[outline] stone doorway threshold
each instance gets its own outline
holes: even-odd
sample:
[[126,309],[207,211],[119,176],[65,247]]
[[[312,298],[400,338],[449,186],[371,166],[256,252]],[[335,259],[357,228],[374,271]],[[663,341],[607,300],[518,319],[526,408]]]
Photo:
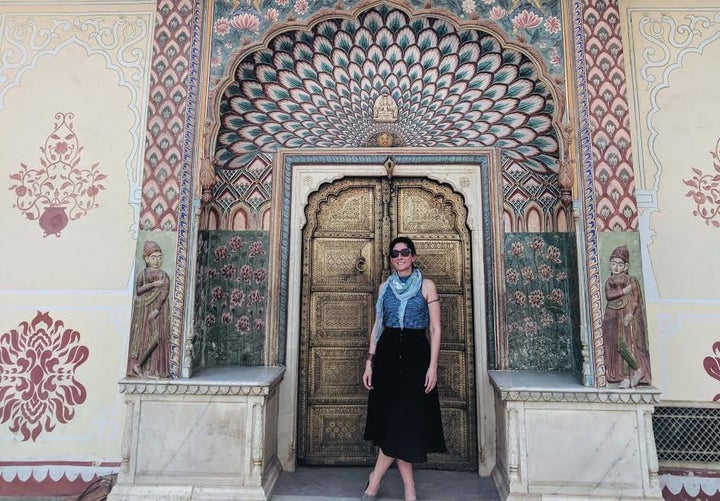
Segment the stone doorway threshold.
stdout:
[[[293,472],[281,472],[270,501],[356,501],[360,499],[371,467],[305,467],[299,467]],[[415,478],[418,501],[500,501],[501,499],[491,477],[480,477],[476,472],[465,472],[419,469],[415,469]],[[378,497],[378,501],[402,501],[404,497],[402,483],[398,470],[394,467],[385,475]]]

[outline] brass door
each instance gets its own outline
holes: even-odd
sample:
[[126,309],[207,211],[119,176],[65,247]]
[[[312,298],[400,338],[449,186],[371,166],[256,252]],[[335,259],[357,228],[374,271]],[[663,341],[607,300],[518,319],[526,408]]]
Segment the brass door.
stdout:
[[367,395],[361,381],[379,284],[391,272],[386,249],[394,236],[409,236],[416,244],[419,267],[425,276],[434,280],[440,293],[442,316],[442,341],[438,372],[438,383],[448,454],[431,454],[427,466],[432,467],[473,470],[477,468],[475,410],[474,346],[472,332],[470,237],[466,225],[467,213],[461,197],[446,186],[421,178],[347,178],[322,187],[310,197],[306,210],[307,223],[303,233],[303,269],[299,381],[298,461],[303,464],[330,465],[371,464],[374,459],[373,447],[363,440]]

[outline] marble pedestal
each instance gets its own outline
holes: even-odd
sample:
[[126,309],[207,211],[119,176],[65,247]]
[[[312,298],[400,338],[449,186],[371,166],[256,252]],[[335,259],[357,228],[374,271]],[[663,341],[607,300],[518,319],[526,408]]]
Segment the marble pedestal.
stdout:
[[107,499],[111,501],[150,500],[267,500],[282,468],[277,458],[278,384],[282,378],[284,367],[234,367],[208,369],[199,376],[182,380],[152,380],[124,379],[119,383],[126,402],[126,418],[122,449],[122,462],[117,482]]
[[651,420],[655,405],[659,400],[660,391],[649,386],[626,390],[584,387],[569,374],[504,371],[490,371],[490,379],[495,391],[495,403],[497,423],[497,463],[492,475],[503,500],[661,500],[657,459]]

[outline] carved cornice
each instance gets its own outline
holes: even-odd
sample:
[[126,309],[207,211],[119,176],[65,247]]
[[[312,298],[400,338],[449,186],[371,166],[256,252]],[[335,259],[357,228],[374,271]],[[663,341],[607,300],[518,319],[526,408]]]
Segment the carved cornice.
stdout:
[[504,401],[549,402],[588,403],[629,404],[660,404],[660,391],[653,388],[645,390],[604,390],[600,389],[589,391],[580,390],[576,391],[568,390],[520,390],[495,388],[495,395],[499,400]]
[[563,372],[527,371],[489,371],[490,379],[497,399],[501,401],[576,403],[631,404],[659,404],[661,391],[653,386],[639,386],[632,389],[620,389],[612,387],[581,386],[578,374]]
[[267,396],[273,393],[282,379],[285,371],[283,367],[218,367],[206,369],[200,376],[189,379],[183,379],[171,380],[167,379],[155,380],[128,378],[120,380],[119,385],[120,393],[128,395],[154,395],[163,396],[186,395],[209,396]]
[[262,386],[240,385],[226,383],[186,384],[178,384],[177,382],[169,381],[156,382],[123,380],[119,382],[120,392],[127,395],[177,395],[222,396],[266,396],[272,393],[275,388],[275,384]]

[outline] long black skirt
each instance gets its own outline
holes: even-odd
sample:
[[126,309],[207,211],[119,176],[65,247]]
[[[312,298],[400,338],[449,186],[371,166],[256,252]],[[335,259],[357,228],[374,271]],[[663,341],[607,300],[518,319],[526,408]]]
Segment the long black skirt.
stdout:
[[427,394],[424,389],[425,377],[430,361],[430,346],[425,334],[425,330],[413,329],[386,328],[378,341],[374,362],[372,382],[373,389],[369,392],[367,416],[364,439],[371,441],[382,450],[385,455],[413,463],[426,462],[428,452],[446,452],[437,387]]

